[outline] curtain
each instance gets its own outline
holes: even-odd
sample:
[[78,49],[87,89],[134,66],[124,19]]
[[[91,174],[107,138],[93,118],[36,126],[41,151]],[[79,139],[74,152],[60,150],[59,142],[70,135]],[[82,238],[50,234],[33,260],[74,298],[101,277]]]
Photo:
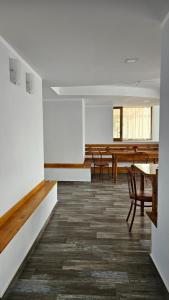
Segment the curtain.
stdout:
[[134,108],[126,107],[128,108],[123,108],[123,140],[138,139],[142,140],[147,139],[151,139],[151,107],[140,107]]

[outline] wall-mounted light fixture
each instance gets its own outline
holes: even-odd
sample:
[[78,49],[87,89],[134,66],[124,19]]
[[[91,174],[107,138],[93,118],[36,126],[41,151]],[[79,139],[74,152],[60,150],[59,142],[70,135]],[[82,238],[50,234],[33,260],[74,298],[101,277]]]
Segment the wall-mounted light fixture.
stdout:
[[21,76],[21,64],[19,60],[15,58],[11,58],[10,56],[9,61],[9,70],[10,82],[11,82],[16,85],[19,85],[20,84]]
[[30,94],[33,94],[34,82],[34,77],[32,73],[27,73],[26,71],[26,92]]

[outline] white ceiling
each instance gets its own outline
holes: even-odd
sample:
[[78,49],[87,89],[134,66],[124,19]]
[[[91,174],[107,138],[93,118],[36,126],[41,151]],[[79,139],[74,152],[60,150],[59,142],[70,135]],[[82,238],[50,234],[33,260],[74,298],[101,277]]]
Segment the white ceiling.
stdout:
[[155,98],[159,99],[159,89],[156,87],[152,87],[154,88],[140,86],[118,85],[100,85],[98,86],[88,86],[68,87],[52,87],[52,91],[53,89],[57,95],[62,96],[84,96],[82,97],[89,96],[119,96],[123,95],[129,97],[127,96],[142,97],[148,97]]
[[85,104],[88,106],[93,106],[97,105],[102,106],[112,106],[110,107],[117,106],[131,107],[142,106],[147,106],[158,105],[159,103],[159,101],[155,98],[150,98],[146,97],[146,99],[142,97],[132,97],[116,96],[108,96],[104,97],[98,96],[100,97],[89,97],[86,99],[85,100]]
[[[122,85],[159,88],[160,66],[160,24],[169,10],[169,0],[51,0],[0,0],[0,33],[35,69],[41,76],[43,80],[44,97],[54,98],[58,96],[48,88],[52,86],[66,87],[73,86]],[[124,60],[131,57],[140,58],[136,64],[125,64]]]

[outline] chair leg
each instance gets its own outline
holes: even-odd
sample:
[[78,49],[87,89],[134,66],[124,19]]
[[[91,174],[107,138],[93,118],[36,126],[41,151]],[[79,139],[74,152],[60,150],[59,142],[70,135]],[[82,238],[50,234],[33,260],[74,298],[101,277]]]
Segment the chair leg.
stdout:
[[129,232],[131,232],[134,220],[135,217],[137,204],[135,200],[134,207],[134,208],[132,220],[129,228]]
[[130,216],[133,206],[133,201],[131,201],[131,203],[128,215],[127,214],[126,222],[128,222]]
[[108,179],[110,176],[110,169],[108,164]]
[[99,168],[99,181],[101,178],[101,165]]
[[95,177],[95,165],[94,165],[93,178]]
[[144,216],[144,202],[141,202],[141,216]]
[[103,182],[103,167],[101,166],[100,170],[102,182]]

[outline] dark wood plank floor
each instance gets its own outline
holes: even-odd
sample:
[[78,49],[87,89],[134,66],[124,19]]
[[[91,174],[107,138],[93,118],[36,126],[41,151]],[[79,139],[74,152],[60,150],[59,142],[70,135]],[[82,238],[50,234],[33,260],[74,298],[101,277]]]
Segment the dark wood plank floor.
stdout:
[[132,234],[128,234],[128,229],[125,219],[129,208],[128,191],[125,177],[121,176],[115,186],[111,181],[105,180],[101,183],[97,180],[92,183],[59,183],[58,197],[59,201],[52,217],[43,235],[28,261],[23,271],[8,296],[8,300],[32,299],[37,300],[111,300],[137,300],[141,299],[154,300],[162,300],[167,299],[168,295],[158,274],[149,257],[151,236],[150,231],[151,227],[148,217],[141,218],[138,211]]

